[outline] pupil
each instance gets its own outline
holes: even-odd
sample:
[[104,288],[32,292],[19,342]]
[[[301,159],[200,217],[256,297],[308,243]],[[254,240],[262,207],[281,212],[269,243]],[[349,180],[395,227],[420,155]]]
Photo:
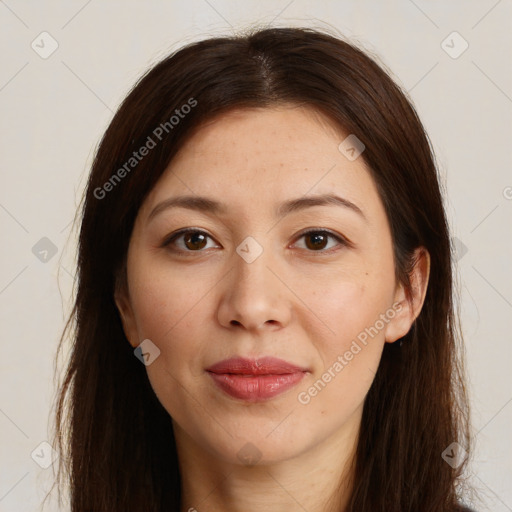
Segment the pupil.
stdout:
[[[203,234],[199,233],[193,233],[186,238],[186,246],[192,249],[199,249],[203,248],[206,244],[205,238],[206,238]],[[189,247],[189,241],[191,241],[190,245],[193,247]]]

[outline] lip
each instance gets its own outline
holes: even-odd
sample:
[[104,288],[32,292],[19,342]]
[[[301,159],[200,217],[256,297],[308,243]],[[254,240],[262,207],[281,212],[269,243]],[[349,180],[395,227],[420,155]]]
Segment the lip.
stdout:
[[221,361],[206,369],[211,378],[220,389],[230,396],[249,402],[256,402],[268,400],[284,392],[298,384],[309,370],[280,359],[272,357],[265,357],[257,359],[251,359],[236,357]]

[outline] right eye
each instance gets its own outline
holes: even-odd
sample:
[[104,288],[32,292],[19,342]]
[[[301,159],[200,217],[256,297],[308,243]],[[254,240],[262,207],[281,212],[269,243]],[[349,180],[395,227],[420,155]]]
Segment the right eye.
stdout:
[[201,230],[192,228],[186,228],[172,234],[165,239],[161,247],[168,247],[172,250],[178,252],[205,252],[201,250],[206,247],[208,238],[213,239],[205,232]]

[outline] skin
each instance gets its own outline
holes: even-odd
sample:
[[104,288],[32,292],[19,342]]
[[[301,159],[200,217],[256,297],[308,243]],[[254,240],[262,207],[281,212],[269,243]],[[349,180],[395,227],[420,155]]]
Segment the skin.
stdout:
[[[350,461],[356,446],[364,399],[375,376],[385,342],[394,342],[407,333],[423,304],[429,273],[429,255],[423,248],[418,248],[418,262],[412,273],[411,300],[407,300],[404,288],[395,281],[392,240],[387,218],[375,185],[362,156],[351,162],[337,147],[347,135],[315,111],[302,107],[285,107],[232,111],[201,127],[181,149],[140,208],[127,254],[127,288],[118,290],[116,298],[127,338],[134,348],[147,338],[159,348],[160,354],[146,369],[154,392],[173,419],[183,490],[182,511],[282,511],[328,511],[327,499],[339,489],[336,502],[346,504],[351,485]],[[250,403],[230,397],[216,386],[204,369],[231,356],[260,357],[269,355],[310,369],[300,384],[266,402]],[[387,320],[382,327],[321,390],[305,404],[297,400],[344,354],[362,331],[375,324],[382,314]],[[363,215],[347,207],[333,205],[313,206],[276,219],[276,208],[285,200],[333,192],[356,205]],[[184,195],[205,195],[226,205],[225,213],[201,212],[183,208],[166,208],[151,216],[153,209],[168,198]],[[254,238],[264,251],[250,264],[235,251],[248,235]],[[207,233],[206,246],[185,235],[163,248],[163,241],[178,230],[191,227]],[[347,245],[328,237],[315,248],[314,237],[300,235],[308,228],[328,229],[350,241]],[[249,452],[256,464],[245,464],[237,454]]]

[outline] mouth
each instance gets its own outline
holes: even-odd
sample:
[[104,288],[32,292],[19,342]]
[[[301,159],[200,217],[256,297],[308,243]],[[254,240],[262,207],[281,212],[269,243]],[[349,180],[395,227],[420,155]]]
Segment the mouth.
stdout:
[[260,402],[268,400],[290,389],[299,383],[310,370],[303,368],[280,359],[269,357],[257,359],[249,359],[236,357],[222,361],[206,369],[213,381],[223,392],[232,397],[248,402]]

